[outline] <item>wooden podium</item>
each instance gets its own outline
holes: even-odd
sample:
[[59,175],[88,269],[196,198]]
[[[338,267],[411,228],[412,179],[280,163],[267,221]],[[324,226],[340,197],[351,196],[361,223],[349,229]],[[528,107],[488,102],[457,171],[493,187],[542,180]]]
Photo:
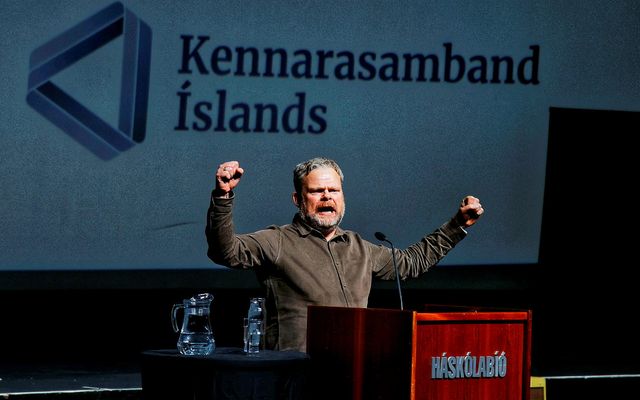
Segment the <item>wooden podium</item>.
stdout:
[[314,399],[391,400],[528,400],[530,381],[531,311],[482,309],[477,308],[433,305],[425,307],[424,312],[401,310],[309,306],[308,313],[307,352],[311,358],[311,392]]

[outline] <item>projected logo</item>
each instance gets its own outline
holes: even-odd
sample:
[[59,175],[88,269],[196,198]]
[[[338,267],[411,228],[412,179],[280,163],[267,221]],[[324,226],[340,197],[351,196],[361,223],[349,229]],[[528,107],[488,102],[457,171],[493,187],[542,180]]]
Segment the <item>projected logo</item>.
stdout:
[[[34,50],[30,55],[27,103],[47,119],[101,159],[109,160],[144,140],[145,136],[149,86],[149,78],[151,43],[151,31],[148,25],[127,9],[120,2],[116,2],[76,25]],[[53,76],[117,38],[123,35],[123,51],[118,120],[118,127],[112,126],[51,81]]]

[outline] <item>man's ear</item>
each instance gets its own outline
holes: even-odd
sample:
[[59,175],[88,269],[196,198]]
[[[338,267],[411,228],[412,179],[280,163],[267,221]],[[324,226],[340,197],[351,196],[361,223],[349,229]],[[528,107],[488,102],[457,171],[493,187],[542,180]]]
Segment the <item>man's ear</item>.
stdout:
[[296,207],[299,208],[300,208],[300,205],[299,196],[297,192],[293,192],[292,195],[292,200]]

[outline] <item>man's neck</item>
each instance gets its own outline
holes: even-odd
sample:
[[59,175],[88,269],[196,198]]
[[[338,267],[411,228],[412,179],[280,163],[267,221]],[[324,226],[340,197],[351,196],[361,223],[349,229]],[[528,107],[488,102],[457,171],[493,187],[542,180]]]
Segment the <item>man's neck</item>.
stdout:
[[333,228],[330,232],[322,232],[322,233],[325,238],[327,242],[331,240],[335,235],[337,230],[337,228]]

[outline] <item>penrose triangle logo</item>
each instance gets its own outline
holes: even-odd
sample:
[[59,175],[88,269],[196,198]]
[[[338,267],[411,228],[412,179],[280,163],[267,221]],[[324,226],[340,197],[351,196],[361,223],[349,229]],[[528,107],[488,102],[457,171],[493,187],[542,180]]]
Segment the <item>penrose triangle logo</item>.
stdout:
[[[27,102],[30,106],[86,148],[103,160],[109,160],[144,140],[145,135],[149,87],[149,77],[151,50],[151,28],[119,2],[115,2],[54,38],[34,50],[30,57]],[[112,126],[51,81],[52,77],[103,46],[122,35],[124,40],[118,127]]]

